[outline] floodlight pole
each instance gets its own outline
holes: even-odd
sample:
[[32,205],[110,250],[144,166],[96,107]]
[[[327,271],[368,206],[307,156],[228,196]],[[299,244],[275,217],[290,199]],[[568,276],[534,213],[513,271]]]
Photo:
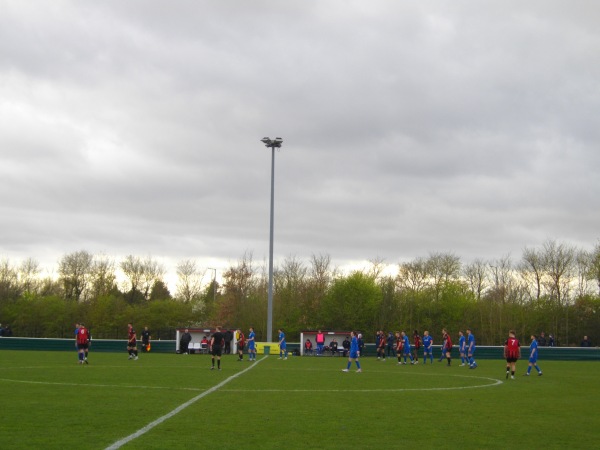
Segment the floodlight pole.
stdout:
[[270,210],[270,233],[269,256],[269,266],[268,295],[267,328],[267,342],[272,342],[273,331],[272,327],[273,323],[273,259],[274,237],[274,185],[275,163],[275,148],[280,148],[283,141],[282,139],[278,137],[273,140],[267,137],[266,137],[261,140],[265,145],[265,146],[272,149],[271,168],[271,187]]
[[217,303],[216,302],[216,268],[208,268],[208,270],[210,270],[214,271],[213,280],[213,304]]

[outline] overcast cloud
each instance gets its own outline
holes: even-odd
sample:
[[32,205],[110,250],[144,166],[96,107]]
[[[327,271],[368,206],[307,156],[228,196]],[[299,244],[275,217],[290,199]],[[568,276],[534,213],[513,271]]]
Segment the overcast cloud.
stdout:
[[591,250],[600,236],[600,128],[600,3],[596,1],[307,1],[44,1],[0,0],[0,256],[14,261],[30,257],[52,266],[65,254],[79,250],[119,257],[129,254],[163,259],[171,271],[178,260],[192,258],[222,269],[249,250],[261,262],[268,255],[271,152],[259,140],[265,136],[284,138],[283,148],[276,153],[275,262],[291,256],[306,260],[313,254],[329,254],[338,266],[380,257],[391,264],[436,252],[453,252],[465,261],[521,255],[523,247],[538,246],[549,237]]

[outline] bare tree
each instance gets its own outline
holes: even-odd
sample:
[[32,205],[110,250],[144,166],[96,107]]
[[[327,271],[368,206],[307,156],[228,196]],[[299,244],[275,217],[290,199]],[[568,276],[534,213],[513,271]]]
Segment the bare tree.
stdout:
[[379,278],[386,267],[385,263],[385,259],[380,257],[376,257],[368,261],[371,265],[367,273],[367,275],[375,280]]
[[178,279],[176,297],[177,298],[185,302],[191,302],[200,297],[202,290],[201,286],[202,278],[201,274],[200,274],[195,261],[189,259],[181,261],[177,264],[177,271]]
[[543,250],[544,265],[546,269],[548,278],[547,283],[548,288],[552,296],[556,298],[557,302],[561,305],[568,295],[572,280],[573,282],[575,257],[576,251],[574,247],[563,243],[558,243],[554,240],[548,240],[543,245]]
[[327,254],[321,254],[317,255],[313,254],[311,257],[310,266],[310,276],[317,286],[322,287],[323,291],[328,287],[332,279],[335,275],[336,271],[331,269],[331,257]]
[[596,281],[598,289],[600,295],[600,241],[598,241],[591,254],[590,269],[589,278]]
[[523,251],[522,258],[522,262],[519,268],[521,275],[529,286],[532,282],[535,286],[535,299],[539,300],[542,293],[543,280],[545,272],[544,264],[545,264],[543,256],[541,252],[535,249],[526,247]]
[[491,275],[493,285],[492,288],[492,298],[502,303],[506,302],[509,297],[510,297],[511,289],[514,285],[512,275],[513,271],[513,267],[511,259],[509,255],[507,255],[499,259],[493,261],[488,264]]
[[0,261],[0,301],[15,300],[20,294],[20,290],[18,280],[18,270],[12,265],[8,259],[4,259]]
[[476,297],[478,301],[481,300],[482,293],[488,286],[487,276],[488,268],[487,263],[480,259],[475,259],[473,262],[465,266],[463,272],[471,290]]
[[19,283],[23,292],[35,293],[39,292],[40,281],[39,278],[40,271],[39,262],[32,258],[28,258],[22,262],[19,268]]
[[165,267],[156,260],[149,256],[144,260],[142,265],[143,269],[141,279],[141,290],[145,300],[150,300],[150,295],[154,286],[158,281],[162,282],[165,272]]
[[60,280],[64,290],[66,300],[73,300],[77,302],[81,300],[86,300],[88,292],[93,256],[86,251],[83,250],[63,256],[59,263],[59,270]]
[[94,258],[91,268],[91,288],[93,295],[96,299],[102,296],[107,295],[115,288],[116,278],[114,261],[105,255],[101,255]]
[[582,249],[576,251],[575,259],[575,263],[577,280],[577,297],[583,297],[590,292],[589,285],[590,275],[592,268],[592,253],[589,252]]
[[127,282],[130,295],[130,300],[131,302],[135,301],[136,293],[141,292],[141,287],[144,268],[143,261],[138,257],[134,257],[133,255],[129,255],[120,263],[120,267],[125,276],[128,280]]
[[410,262],[399,264],[398,271],[396,278],[396,282],[400,288],[408,289],[418,293],[422,291],[427,285],[428,272],[427,261],[422,258],[418,258]]
[[460,258],[452,253],[431,253],[427,261],[426,265],[428,276],[432,281],[437,295],[439,298],[442,286],[450,281],[459,280],[461,268]]

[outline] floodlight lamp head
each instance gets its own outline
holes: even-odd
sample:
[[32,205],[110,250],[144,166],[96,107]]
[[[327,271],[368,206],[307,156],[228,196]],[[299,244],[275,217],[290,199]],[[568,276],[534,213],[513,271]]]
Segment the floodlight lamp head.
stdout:
[[265,145],[269,145],[270,142],[270,138],[266,137],[265,137],[261,140],[264,144],[265,142]]

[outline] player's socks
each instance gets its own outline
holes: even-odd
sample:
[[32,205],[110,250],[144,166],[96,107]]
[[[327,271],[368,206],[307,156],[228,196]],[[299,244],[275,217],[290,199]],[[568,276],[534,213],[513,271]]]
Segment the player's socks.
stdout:
[[530,374],[531,371],[531,367],[533,366],[528,366],[527,373],[528,374]]
[[447,359],[448,363],[448,366],[452,365],[451,364],[451,358],[448,357]]
[[351,366],[351,361],[348,361],[347,366],[347,370],[349,370]]
[[357,359],[355,362],[357,367],[360,371],[361,368],[360,363]]
[[221,363],[220,359],[218,360],[217,361],[217,366],[220,370],[220,361]]

